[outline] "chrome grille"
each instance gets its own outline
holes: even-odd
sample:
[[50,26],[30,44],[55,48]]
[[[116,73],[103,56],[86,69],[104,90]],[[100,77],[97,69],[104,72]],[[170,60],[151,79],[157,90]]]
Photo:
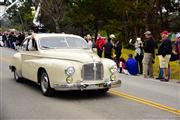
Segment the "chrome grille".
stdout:
[[90,63],[83,65],[82,74],[83,81],[84,80],[102,80],[103,78],[103,67],[102,63]]

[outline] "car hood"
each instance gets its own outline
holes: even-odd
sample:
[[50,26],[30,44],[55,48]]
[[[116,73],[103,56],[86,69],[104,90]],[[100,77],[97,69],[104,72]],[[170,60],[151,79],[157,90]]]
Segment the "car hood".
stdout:
[[79,50],[75,49],[54,49],[52,50],[43,50],[42,53],[43,56],[52,58],[56,59],[60,59],[74,61],[85,63],[86,62],[99,62],[101,61],[100,57],[99,57],[94,53],[90,50],[78,49]]

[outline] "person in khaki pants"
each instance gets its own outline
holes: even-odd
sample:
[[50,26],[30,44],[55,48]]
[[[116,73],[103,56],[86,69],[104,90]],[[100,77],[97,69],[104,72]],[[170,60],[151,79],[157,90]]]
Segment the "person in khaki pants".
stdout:
[[150,31],[146,31],[144,34],[146,39],[145,38],[144,44],[144,48],[143,46],[144,50],[144,55],[142,63],[143,63],[143,74],[145,78],[149,77],[151,78],[155,77],[153,75],[153,62],[155,50],[155,44],[154,40]]
[[160,68],[163,69],[165,74],[164,79],[161,79],[161,81],[167,82],[169,81],[169,77],[168,77],[170,73],[168,73],[169,62],[171,55],[172,49],[172,45],[171,40],[167,37],[169,37],[169,32],[167,31],[163,31],[162,33],[161,31],[161,36],[162,38],[161,43],[158,49],[158,53],[159,63]]

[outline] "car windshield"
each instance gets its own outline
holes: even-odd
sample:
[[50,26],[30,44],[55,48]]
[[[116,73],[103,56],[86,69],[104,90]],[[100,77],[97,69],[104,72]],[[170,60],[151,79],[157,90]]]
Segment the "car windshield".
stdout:
[[74,37],[60,37],[54,36],[56,37],[44,37],[40,39],[40,48],[43,49],[89,49],[87,42],[83,39]]

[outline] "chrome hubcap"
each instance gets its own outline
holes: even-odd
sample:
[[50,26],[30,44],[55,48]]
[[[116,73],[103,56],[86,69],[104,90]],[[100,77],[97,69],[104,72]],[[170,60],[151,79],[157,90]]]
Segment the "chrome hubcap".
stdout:
[[44,94],[48,89],[49,85],[48,81],[48,77],[46,73],[43,73],[41,77],[41,88]]

